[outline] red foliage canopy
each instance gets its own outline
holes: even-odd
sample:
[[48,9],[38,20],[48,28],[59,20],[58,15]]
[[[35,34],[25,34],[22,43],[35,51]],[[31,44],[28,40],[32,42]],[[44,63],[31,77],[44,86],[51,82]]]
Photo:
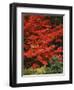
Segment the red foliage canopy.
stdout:
[[[43,64],[43,65],[47,65],[48,63],[46,62],[49,62],[45,59],[52,60],[50,59],[54,56],[57,56],[59,60],[57,61],[62,61],[62,54],[61,54],[63,51],[63,47],[57,44],[63,43],[62,36],[63,38],[63,28],[62,24],[58,25],[52,24],[51,21],[51,16],[47,16],[49,17],[42,15],[27,15],[29,16],[25,16],[24,23],[24,40],[25,38],[24,45],[25,50],[24,52],[24,56],[27,58],[32,58],[36,57],[36,61],[37,61]],[[37,66],[36,64],[32,64],[33,66]]]

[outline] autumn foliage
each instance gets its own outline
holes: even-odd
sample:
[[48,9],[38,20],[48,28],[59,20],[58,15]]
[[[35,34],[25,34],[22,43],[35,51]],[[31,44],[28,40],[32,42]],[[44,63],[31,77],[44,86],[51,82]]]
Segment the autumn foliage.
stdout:
[[37,69],[35,68],[40,68],[44,66],[46,67],[50,67],[50,65],[54,65],[56,63],[55,60],[59,63],[63,63],[63,16],[56,16],[52,15],[54,16],[49,15],[45,16],[47,15],[24,15],[24,42],[23,46],[24,50],[23,54],[24,58],[24,68],[29,69],[27,68]]

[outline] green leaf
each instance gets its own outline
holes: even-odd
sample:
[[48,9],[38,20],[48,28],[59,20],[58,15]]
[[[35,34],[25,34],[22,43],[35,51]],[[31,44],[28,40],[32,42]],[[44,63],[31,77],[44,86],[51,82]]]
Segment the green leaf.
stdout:
[[54,62],[57,61],[58,61],[58,57],[57,56],[53,56],[52,59]]
[[51,67],[51,63],[52,62],[48,61],[48,67]]

